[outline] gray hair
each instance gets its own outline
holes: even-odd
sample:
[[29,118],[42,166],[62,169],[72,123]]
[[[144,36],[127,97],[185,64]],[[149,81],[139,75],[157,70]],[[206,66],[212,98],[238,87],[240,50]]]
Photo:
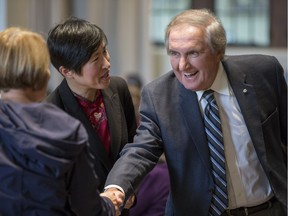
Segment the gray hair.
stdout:
[[205,39],[210,48],[213,54],[220,51],[223,59],[226,47],[226,33],[224,28],[221,22],[212,12],[207,9],[189,9],[191,10],[186,10],[175,16],[170,22],[166,28],[165,37],[165,46],[168,53],[169,48],[168,39],[172,28],[178,25],[185,23],[195,27],[202,28],[205,32]]

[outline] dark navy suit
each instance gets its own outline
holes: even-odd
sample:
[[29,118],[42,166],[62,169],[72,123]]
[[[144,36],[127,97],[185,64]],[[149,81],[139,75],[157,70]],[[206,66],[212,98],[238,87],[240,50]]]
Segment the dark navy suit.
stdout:
[[[143,89],[140,110],[141,122],[133,143],[125,147],[121,153],[121,157],[117,162],[108,177],[106,185],[115,184],[122,186],[128,197],[139,184],[144,175],[152,169],[163,151],[165,154],[169,170],[171,190],[166,209],[166,216],[189,216],[193,215],[202,216],[207,216],[214,184],[212,177],[208,146],[196,93],[188,90],[179,82],[172,71],[146,85]],[[246,55],[242,56],[227,56],[222,62],[229,81],[239,105],[260,162],[268,178],[275,196],[283,205],[287,206],[287,199],[286,195],[287,187],[286,153],[287,145],[287,85],[283,75],[283,69],[275,57],[261,55]]]

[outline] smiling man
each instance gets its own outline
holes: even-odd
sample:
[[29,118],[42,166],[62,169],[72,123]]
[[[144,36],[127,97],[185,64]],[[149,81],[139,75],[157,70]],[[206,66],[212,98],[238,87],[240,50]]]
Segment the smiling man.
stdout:
[[166,208],[166,216],[250,215],[255,216],[284,216],[287,208],[287,169],[286,164],[287,154],[287,85],[283,75],[283,69],[275,57],[262,55],[225,56],[226,40],[225,31],[221,23],[209,10],[188,10],[181,13],[171,20],[166,30],[166,46],[170,61],[173,70],[143,87],[140,110],[141,120],[139,128],[133,142],[123,148],[120,157],[109,174],[106,183],[106,189],[128,198],[138,186],[143,178],[156,164],[160,156],[164,152],[167,161],[170,179],[170,193]]

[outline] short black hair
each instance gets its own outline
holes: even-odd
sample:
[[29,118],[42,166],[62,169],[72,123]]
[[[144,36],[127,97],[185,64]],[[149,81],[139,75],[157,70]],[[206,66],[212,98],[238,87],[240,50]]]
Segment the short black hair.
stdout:
[[91,56],[99,47],[102,43],[105,47],[108,42],[105,34],[101,28],[94,24],[86,20],[81,19],[76,17],[71,17],[61,23],[57,25],[49,31],[48,36],[47,43],[50,55],[51,61],[54,66],[58,71],[61,65],[68,69],[75,71],[75,73],[80,74],[81,72],[81,67],[86,63],[87,63]]

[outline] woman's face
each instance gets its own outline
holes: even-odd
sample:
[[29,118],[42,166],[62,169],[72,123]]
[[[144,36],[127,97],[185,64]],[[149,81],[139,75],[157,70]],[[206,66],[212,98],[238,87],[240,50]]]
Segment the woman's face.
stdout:
[[88,62],[82,66],[81,71],[81,75],[73,74],[74,84],[76,83],[78,85],[82,87],[80,88],[95,89],[104,89],[109,87],[110,81],[110,56],[108,52],[107,47],[103,45],[101,45],[92,55]]
[[209,47],[205,39],[205,33],[203,29],[186,24],[182,24],[171,29],[168,40],[168,51],[170,58],[170,62],[176,76],[179,81],[183,84],[186,89],[194,91],[205,90],[209,88],[213,83],[217,73],[220,60],[220,53],[213,53]]

